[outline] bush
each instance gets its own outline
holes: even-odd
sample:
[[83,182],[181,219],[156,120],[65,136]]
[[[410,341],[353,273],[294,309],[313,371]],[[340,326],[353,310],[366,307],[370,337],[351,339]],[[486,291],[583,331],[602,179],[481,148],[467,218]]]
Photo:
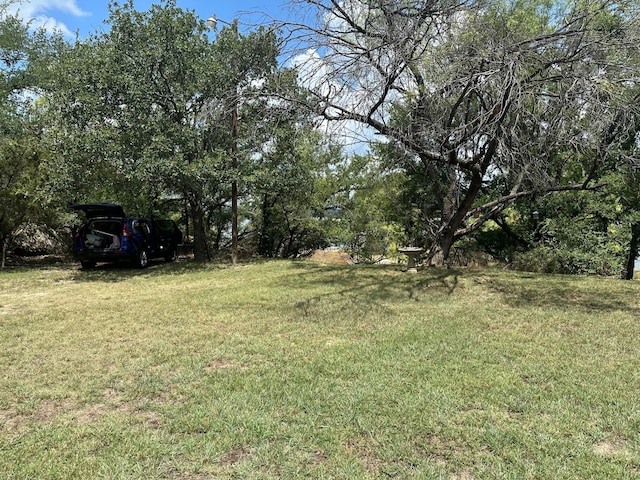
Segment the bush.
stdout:
[[21,226],[15,231],[11,237],[9,248],[15,254],[19,256],[30,256],[67,253],[70,249],[69,242],[70,235],[66,232],[57,231],[49,227],[32,224],[26,224]]
[[543,245],[528,251],[516,253],[511,266],[518,270],[542,273],[582,274],[612,276],[619,275],[622,270],[624,260],[622,256],[614,252],[606,251],[606,247],[597,251],[592,251],[562,248],[555,248]]

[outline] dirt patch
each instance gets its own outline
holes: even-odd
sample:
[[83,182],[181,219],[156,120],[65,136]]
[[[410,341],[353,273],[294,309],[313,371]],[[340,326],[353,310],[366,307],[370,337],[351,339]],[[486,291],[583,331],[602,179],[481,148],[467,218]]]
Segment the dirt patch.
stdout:
[[247,367],[237,362],[231,360],[223,359],[217,359],[210,361],[207,367],[208,371],[218,371],[232,369],[242,370],[246,370]]
[[319,450],[312,453],[312,460],[311,464],[315,466],[315,465],[319,465],[324,464],[328,459],[328,457],[323,451]]
[[250,447],[246,446],[237,446],[232,449],[224,454],[220,457],[219,462],[222,465],[235,465],[247,460],[251,457],[252,453]]
[[616,455],[622,453],[623,449],[622,443],[618,441],[614,440],[606,440],[596,444],[592,448],[593,452],[599,455],[608,456]]
[[309,258],[314,262],[330,264],[349,265],[353,264],[354,262],[350,255],[346,252],[341,250],[324,250],[320,249],[313,252]]
[[215,359],[217,360],[213,360],[208,364],[208,368],[212,370],[225,369],[231,368],[235,365],[230,361],[222,359]]
[[36,425],[53,421],[61,415],[65,414],[71,411],[75,408],[75,404],[72,400],[66,399],[62,400],[44,399],[30,411],[26,412],[20,412],[15,409],[10,409],[0,410],[0,426],[4,431],[13,435],[18,435]]
[[42,401],[38,407],[33,417],[36,422],[41,423],[52,421],[60,415],[68,412],[75,408],[75,403],[69,399],[65,399],[60,401],[47,399]]
[[10,410],[0,410],[0,426],[5,432],[16,432],[21,425],[23,421],[22,417],[13,410]]
[[77,410],[73,412],[73,417],[76,423],[80,425],[85,425],[100,421],[102,417],[108,414],[113,412],[113,408],[105,404],[91,404]]
[[348,444],[348,449],[352,451],[355,456],[359,459],[362,464],[370,474],[377,477],[381,471],[382,462],[377,456],[373,448],[363,439],[355,439]]
[[451,480],[474,480],[475,478],[470,468],[464,468],[460,473],[452,475]]

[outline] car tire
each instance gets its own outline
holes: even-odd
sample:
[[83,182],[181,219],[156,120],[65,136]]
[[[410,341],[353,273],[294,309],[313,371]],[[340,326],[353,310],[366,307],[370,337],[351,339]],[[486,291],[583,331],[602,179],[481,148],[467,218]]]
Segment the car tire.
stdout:
[[173,247],[172,247],[165,257],[165,261],[168,262],[175,262],[178,256],[177,252],[177,248],[175,246]]
[[147,267],[149,262],[148,254],[146,250],[147,249],[141,249],[138,254],[137,256],[137,260],[136,265],[137,267],[142,269]]

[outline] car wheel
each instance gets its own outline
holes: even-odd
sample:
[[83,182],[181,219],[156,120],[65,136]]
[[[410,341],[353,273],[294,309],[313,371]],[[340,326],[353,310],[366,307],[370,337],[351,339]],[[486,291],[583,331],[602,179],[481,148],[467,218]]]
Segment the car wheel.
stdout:
[[81,261],[81,265],[82,269],[89,270],[87,269],[92,269],[96,266],[96,262],[90,261]]
[[165,261],[168,262],[174,262],[177,258],[177,249],[176,247],[172,247],[165,257]]
[[137,266],[140,268],[146,268],[148,265],[148,260],[149,262],[147,250],[143,249],[138,253],[137,262]]

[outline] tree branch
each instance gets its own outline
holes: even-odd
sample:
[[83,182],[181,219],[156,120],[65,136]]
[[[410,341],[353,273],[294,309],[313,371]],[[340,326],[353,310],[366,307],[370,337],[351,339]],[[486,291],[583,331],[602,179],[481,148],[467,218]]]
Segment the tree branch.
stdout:
[[500,198],[487,203],[471,211],[466,216],[466,220],[482,212],[482,215],[470,225],[455,232],[455,238],[461,238],[476,231],[480,228],[489,220],[519,199],[523,198],[550,194],[569,191],[596,191],[604,187],[605,183],[593,186],[586,186],[580,182],[580,184],[562,185],[540,189],[532,189],[518,192],[514,192]]

